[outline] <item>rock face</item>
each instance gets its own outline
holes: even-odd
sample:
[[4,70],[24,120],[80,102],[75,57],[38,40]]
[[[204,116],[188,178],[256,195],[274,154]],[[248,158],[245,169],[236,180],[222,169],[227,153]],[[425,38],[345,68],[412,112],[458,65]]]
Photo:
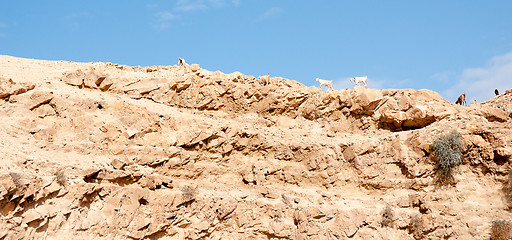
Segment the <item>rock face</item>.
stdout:
[[[229,74],[208,71],[195,64],[184,66],[131,67],[108,63],[83,63],[42,61],[0,56],[0,213],[0,239],[379,239],[489,239],[492,220],[512,220],[510,210],[512,200],[507,178],[512,152],[511,90],[484,103],[466,107],[455,105],[429,90],[355,88],[328,92],[283,78],[273,77],[268,82],[236,72]],[[453,185],[439,187],[434,180],[435,168],[428,147],[436,137],[454,130],[463,135],[467,148]]]

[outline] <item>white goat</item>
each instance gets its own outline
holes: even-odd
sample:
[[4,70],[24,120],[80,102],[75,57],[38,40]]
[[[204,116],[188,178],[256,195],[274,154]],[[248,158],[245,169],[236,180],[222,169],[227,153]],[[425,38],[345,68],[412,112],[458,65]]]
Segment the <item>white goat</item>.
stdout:
[[359,83],[363,83],[366,89],[367,83],[367,76],[363,76],[365,77],[356,77],[350,78],[350,81],[354,82],[356,85],[356,87]]
[[268,75],[263,76],[259,76],[258,78],[259,80],[263,80],[265,86],[266,85],[270,84],[270,75],[268,72]]
[[188,64],[186,62],[183,58],[179,57],[178,62],[178,66],[188,66]]
[[324,86],[328,87],[328,91],[329,89],[334,90],[332,84],[333,80],[327,81],[328,80],[323,80],[319,78],[316,78],[316,81],[320,83],[320,87]]

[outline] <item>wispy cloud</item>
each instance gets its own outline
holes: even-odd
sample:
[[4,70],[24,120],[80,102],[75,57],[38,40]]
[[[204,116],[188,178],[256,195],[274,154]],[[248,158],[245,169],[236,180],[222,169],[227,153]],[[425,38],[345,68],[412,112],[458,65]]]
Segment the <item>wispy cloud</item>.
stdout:
[[[206,10],[212,7],[222,7],[227,5],[226,0],[178,0],[173,10],[176,11],[180,11],[185,12],[201,10]],[[239,4],[241,2],[238,0],[234,0],[231,2],[235,5]]]
[[512,52],[491,58],[483,67],[471,68],[464,69],[458,78],[458,81],[450,88],[443,92],[445,96],[452,100],[456,99],[461,93],[465,92],[467,99],[474,99],[480,102],[488,100],[494,96],[494,89],[498,89],[502,92],[512,88]]
[[452,72],[442,72],[440,73],[436,73],[431,76],[431,78],[442,82],[446,82],[453,81],[453,79],[457,77],[457,74]]
[[155,13],[155,18],[156,16],[155,23],[151,26],[155,29],[161,30],[169,28],[172,24],[172,21],[179,18],[179,16],[172,13],[168,11],[163,11]]
[[0,29],[3,28],[7,28],[7,24],[6,24],[2,22],[0,22]]
[[[232,5],[237,6],[240,4],[241,0],[177,0],[171,10],[165,10],[158,12],[154,13],[153,25],[152,23],[151,26],[154,29],[161,30],[166,29],[172,26],[173,21],[176,21],[176,19],[185,18],[187,13],[195,11],[204,11],[208,10],[212,8],[219,8],[228,6]],[[150,4],[147,4],[146,7],[149,11],[155,11],[155,9],[160,9],[161,5],[154,3]]]
[[284,11],[284,9],[277,7],[273,7],[268,9],[260,15],[257,19],[257,21],[261,21],[277,17],[281,15]]
[[148,5],[147,3],[145,7],[148,9],[155,9],[159,7],[160,5],[156,3],[149,3]]
[[186,12],[191,11],[204,10],[208,9],[208,6],[202,1],[200,1],[180,0],[173,9],[173,10],[177,11],[181,11]]
[[68,29],[72,31],[80,31],[81,26],[83,21],[90,17],[92,15],[88,12],[84,11],[80,12],[77,12],[71,13],[62,17],[61,20]]
[[158,19],[159,20],[163,21],[167,21],[172,20],[178,18],[178,16],[170,12],[166,11],[162,11],[155,14]]
[[354,87],[354,83],[349,80],[351,78],[340,78],[333,81],[333,88],[337,90],[345,89],[345,88],[349,89],[353,87]]
[[[345,89],[345,88],[350,89],[354,87],[355,86],[354,82],[350,81],[350,77],[345,77],[341,78],[338,78],[333,81],[333,85],[334,89],[338,90]],[[386,81],[384,80],[380,80],[376,79],[368,78],[367,82],[367,86],[368,88],[372,88],[381,89],[388,85]],[[363,83],[358,85],[363,86]]]

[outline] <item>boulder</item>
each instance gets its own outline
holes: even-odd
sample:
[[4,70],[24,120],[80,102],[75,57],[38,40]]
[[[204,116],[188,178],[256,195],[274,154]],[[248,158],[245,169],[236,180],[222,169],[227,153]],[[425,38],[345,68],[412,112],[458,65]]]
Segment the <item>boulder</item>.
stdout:
[[482,116],[491,122],[497,121],[498,122],[506,122],[509,118],[509,114],[505,111],[501,109],[497,108],[490,107],[483,105],[471,105],[470,107],[475,110],[475,114],[478,115]]
[[30,83],[17,83],[12,80],[12,79],[8,78],[0,77],[0,99],[8,98],[13,95],[18,95],[26,92],[31,90],[35,88],[35,85]]
[[73,86],[82,87],[84,83],[85,78],[85,74],[83,71],[79,70],[74,70],[76,71],[68,71],[63,73],[62,76],[61,80],[62,80],[66,83]]
[[30,110],[33,110],[41,105],[49,103],[53,98],[53,92],[45,91],[32,91],[20,95],[12,96],[9,100],[9,102],[14,103]]
[[438,93],[431,90],[425,89],[421,89],[416,91],[411,95],[410,94],[410,98],[416,101],[425,101],[429,102],[432,101],[444,102],[448,102],[448,101],[442,98]]
[[192,72],[196,72],[200,70],[199,64],[192,64],[190,65],[190,69]]

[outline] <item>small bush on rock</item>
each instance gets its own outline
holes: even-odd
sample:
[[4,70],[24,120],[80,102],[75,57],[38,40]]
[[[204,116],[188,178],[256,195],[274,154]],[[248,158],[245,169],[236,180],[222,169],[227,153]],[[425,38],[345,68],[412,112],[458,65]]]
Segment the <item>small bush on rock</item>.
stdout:
[[491,240],[508,240],[512,239],[512,222],[503,220],[497,220],[492,222],[491,233]]
[[394,220],[394,214],[392,209],[390,205],[388,203],[384,208],[381,213],[382,217],[382,221],[381,222],[382,226],[391,227],[392,227]]
[[61,186],[65,186],[67,183],[67,178],[64,171],[62,170],[55,172],[55,176],[57,181]]
[[510,209],[512,209],[512,169],[510,166],[508,169],[508,173],[507,180],[503,187],[503,191],[508,204]]
[[459,133],[454,131],[449,134],[438,137],[430,146],[430,151],[435,159],[436,159],[437,177],[438,182],[442,184],[447,184],[452,183],[454,179],[453,175],[455,170],[462,162],[462,153],[465,148],[462,137]]
[[512,194],[512,168],[509,168],[508,171],[508,186],[510,191],[511,191],[510,193]]
[[182,193],[183,196],[185,200],[183,201],[186,202],[193,201],[195,199],[196,195],[196,191],[192,187],[186,186],[181,189]]
[[17,188],[22,188],[24,184],[23,180],[23,176],[21,174],[14,172],[10,172],[9,174],[12,180]]
[[423,224],[422,220],[421,215],[415,215],[410,219],[409,228],[409,233],[413,233],[412,234],[415,239],[421,239],[423,235]]

